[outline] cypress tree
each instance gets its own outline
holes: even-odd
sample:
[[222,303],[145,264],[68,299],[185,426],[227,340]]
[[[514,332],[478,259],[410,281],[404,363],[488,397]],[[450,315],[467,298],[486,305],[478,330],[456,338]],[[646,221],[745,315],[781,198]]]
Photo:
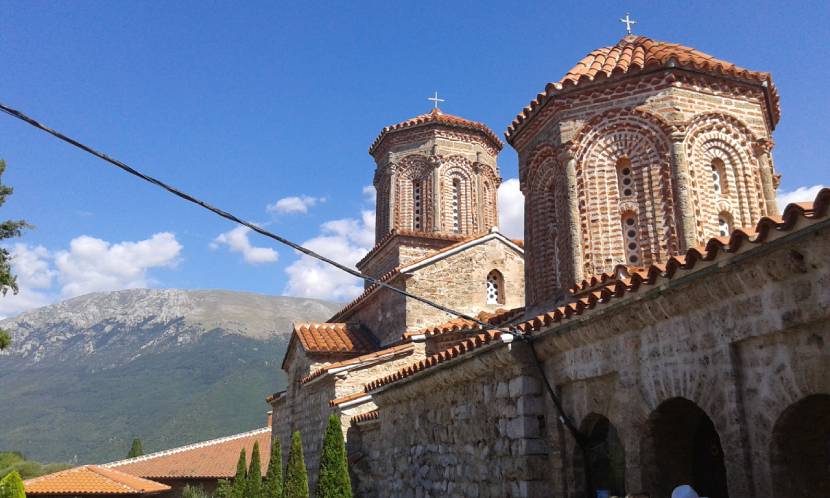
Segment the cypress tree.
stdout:
[[218,485],[214,495],[215,498],[234,498],[234,494],[233,487],[230,481],[226,479],[222,479],[218,481]]
[[288,458],[285,476],[284,492],[283,498],[309,498],[308,477],[303,455],[302,444],[300,433],[297,431],[292,434],[292,442]]
[[132,458],[144,455],[142,444],[140,439],[136,438],[132,442],[131,448],[126,458]]
[[247,479],[247,493],[246,498],[262,498],[262,480],[260,454],[258,442],[255,442],[252,450],[252,454]]
[[[10,289],[14,295],[18,293],[18,288],[16,276],[12,272],[10,261],[11,257],[10,251],[4,247],[0,247],[0,295],[5,296]],[[30,227],[24,220],[7,220],[0,222],[0,240],[5,239],[19,237],[24,229]],[[0,350],[6,349],[11,343],[11,337],[7,330],[0,329]],[[13,189],[0,183],[0,207],[4,204],[7,197],[13,193]],[[6,169],[6,162],[0,158],[0,177]]]
[[12,471],[0,480],[0,498],[26,498],[23,482],[18,471]]
[[318,478],[315,490],[315,498],[352,498],[352,489],[348,469],[348,465],[344,439],[339,418],[333,414],[329,418],[322,448]]
[[263,498],[283,498],[283,487],[282,464],[280,438],[276,437],[272,439],[271,450],[271,455],[267,472],[263,488]]
[[244,447],[240,452],[239,460],[238,461],[236,474],[233,481],[232,488],[232,498],[246,498],[247,494],[247,481],[246,458],[246,453]]

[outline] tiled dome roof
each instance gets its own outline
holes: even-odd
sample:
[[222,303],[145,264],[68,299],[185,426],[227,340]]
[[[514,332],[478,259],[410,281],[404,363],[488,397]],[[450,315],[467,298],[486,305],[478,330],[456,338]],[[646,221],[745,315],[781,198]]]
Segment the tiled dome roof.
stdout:
[[779,99],[769,73],[753,71],[741,68],[731,63],[718,59],[695,49],[678,44],[653,40],[644,36],[627,35],[616,44],[594,50],[577,63],[558,83],[548,83],[544,91],[519,114],[508,129],[506,136],[509,141],[525,121],[550,98],[557,92],[596,81],[610,79],[634,72],[665,67],[676,67],[763,84],[769,89],[770,102],[768,102],[774,126],[780,118]]
[[472,121],[450,114],[446,114],[435,108],[431,112],[420,115],[394,125],[385,127],[374,141],[369,149],[369,153],[373,154],[380,144],[382,140],[386,135],[400,130],[422,126],[436,124],[440,124],[482,132],[492,143],[499,150],[503,147],[503,143],[491,129],[482,123]]

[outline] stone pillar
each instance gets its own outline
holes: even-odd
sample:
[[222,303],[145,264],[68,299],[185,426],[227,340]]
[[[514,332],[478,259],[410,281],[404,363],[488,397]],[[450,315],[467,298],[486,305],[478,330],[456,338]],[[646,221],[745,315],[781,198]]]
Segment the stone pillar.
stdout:
[[566,229],[569,237],[571,248],[571,264],[573,268],[573,282],[579,282],[585,277],[584,272],[584,264],[583,243],[581,233],[581,221],[580,217],[576,170],[576,161],[572,151],[566,147],[560,155],[560,160],[564,165],[567,208],[568,217],[566,221],[567,225]]
[[763,139],[753,144],[753,153],[758,163],[760,173],[767,216],[774,216],[778,215],[778,209],[776,199],[776,189],[773,178],[774,173],[771,158],[771,149],[773,145],[771,140]]
[[682,253],[689,249],[697,246],[697,233],[693,206],[691,199],[691,182],[683,144],[685,137],[685,133],[679,132],[671,134],[671,162],[677,197],[676,209],[676,226],[680,243],[679,249]]

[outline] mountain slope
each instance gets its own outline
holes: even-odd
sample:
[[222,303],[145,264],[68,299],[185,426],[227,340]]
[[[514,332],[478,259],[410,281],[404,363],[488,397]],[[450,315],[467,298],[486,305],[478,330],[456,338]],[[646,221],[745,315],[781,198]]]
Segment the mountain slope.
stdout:
[[22,314],[0,323],[13,336],[12,348],[0,354],[0,449],[21,451],[29,458],[44,461],[102,462],[125,457],[133,437],[141,438],[147,452],[260,427],[265,421],[264,395],[283,388],[285,379],[279,365],[288,342],[291,320],[326,320],[340,305],[315,300],[266,296],[237,292],[136,289],[83,296]]

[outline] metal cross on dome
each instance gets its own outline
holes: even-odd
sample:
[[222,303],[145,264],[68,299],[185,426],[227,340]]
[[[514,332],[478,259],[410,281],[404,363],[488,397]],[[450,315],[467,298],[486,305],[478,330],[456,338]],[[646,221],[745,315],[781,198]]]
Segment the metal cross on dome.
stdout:
[[443,102],[446,100],[438,98],[438,94],[437,90],[434,94],[434,97],[431,97],[426,100],[431,100],[434,104],[434,108],[438,110],[439,104],[439,102]]
[[626,14],[625,18],[623,18],[619,19],[620,22],[626,24],[626,26],[627,34],[632,34],[631,27],[632,25],[637,23],[637,21],[631,19],[629,13],[626,13]]

